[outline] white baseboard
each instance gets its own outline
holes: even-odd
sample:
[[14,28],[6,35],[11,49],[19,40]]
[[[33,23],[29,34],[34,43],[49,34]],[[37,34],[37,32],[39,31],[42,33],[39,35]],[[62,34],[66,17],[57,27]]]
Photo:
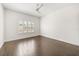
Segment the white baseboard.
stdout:
[[[50,35],[44,34],[45,33],[41,34],[40,35],[41,36],[47,37],[52,39],[57,40],[64,42],[71,44],[78,46],[79,46],[78,42],[66,40],[67,39],[62,40],[64,39],[57,38]],[[37,36],[39,35],[35,35],[33,36],[25,37],[19,38],[8,40],[5,41],[5,42],[17,40],[25,38],[29,38],[32,37]],[[0,46],[1,48],[4,43],[1,43]]]
[[52,36],[46,34],[42,34],[40,35],[51,39],[57,40],[68,43],[74,45],[79,46],[78,42],[73,42],[69,41],[65,40],[67,39],[63,40],[59,38],[56,38]]
[[9,40],[5,40],[4,42],[15,41],[13,40],[18,40],[26,38],[34,37],[35,36],[40,36],[38,35],[32,35],[34,36],[22,37],[13,39],[13,38]]

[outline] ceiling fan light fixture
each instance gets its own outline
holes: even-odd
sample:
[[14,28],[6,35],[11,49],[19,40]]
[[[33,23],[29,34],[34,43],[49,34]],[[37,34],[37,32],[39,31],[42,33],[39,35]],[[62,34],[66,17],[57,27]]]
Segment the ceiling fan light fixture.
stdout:
[[40,11],[39,11],[43,6],[43,4],[36,4],[36,7],[37,5],[36,11],[40,13]]

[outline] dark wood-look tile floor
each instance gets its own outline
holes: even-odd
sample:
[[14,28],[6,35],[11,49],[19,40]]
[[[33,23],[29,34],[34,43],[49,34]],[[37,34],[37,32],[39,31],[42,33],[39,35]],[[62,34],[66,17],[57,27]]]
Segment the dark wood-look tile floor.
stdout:
[[67,43],[59,41],[52,39],[50,39],[45,37],[39,36],[34,37],[25,39],[24,39],[13,41],[7,42],[2,46],[4,47],[0,48],[0,55],[3,56],[78,56],[79,54],[79,46],[77,46]]

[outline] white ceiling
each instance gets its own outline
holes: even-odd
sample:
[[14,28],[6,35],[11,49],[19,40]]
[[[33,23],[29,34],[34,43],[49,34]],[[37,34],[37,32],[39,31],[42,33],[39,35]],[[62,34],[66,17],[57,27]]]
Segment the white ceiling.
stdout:
[[74,5],[79,6],[79,4],[77,3],[44,3],[42,8],[40,10],[39,9],[40,13],[36,12],[36,6],[37,8],[36,4],[38,3],[4,3],[3,5],[4,7],[12,10],[21,12],[32,15],[37,16],[39,17],[44,16],[47,14],[55,11],[62,8]]

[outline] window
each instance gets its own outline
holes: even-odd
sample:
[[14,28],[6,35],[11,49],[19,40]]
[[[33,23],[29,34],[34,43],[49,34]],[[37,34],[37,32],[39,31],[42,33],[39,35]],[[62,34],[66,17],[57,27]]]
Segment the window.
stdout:
[[34,32],[34,23],[31,21],[19,21],[18,28],[18,33],[27,33],[28,32],[29,33]]

